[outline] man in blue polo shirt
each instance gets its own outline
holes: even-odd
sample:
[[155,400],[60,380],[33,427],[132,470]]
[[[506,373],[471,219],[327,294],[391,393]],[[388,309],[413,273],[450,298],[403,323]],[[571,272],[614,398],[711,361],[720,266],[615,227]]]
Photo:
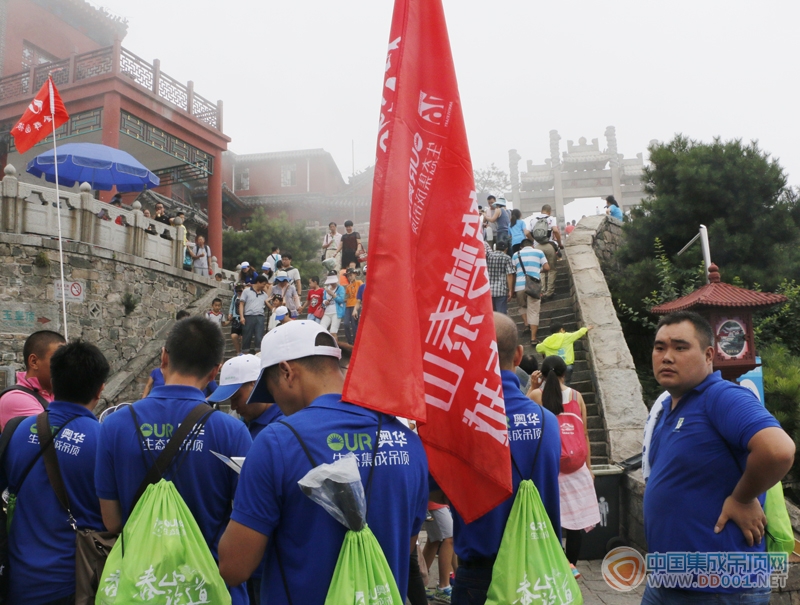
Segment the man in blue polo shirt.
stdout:
[[[245,422],[253,440],[265,428],[270,424],[284,417],[276,403],[268,403],[252,402],[248,404],[248,400],[261,372],[261,361],[256,355],[242,355],[231,359],[223,365],[220,375],[220,386],[208,400],[210,402],[221,402],[229,399],[232,410],[238,413]],[[258,605],[261,601],[260,596],[262,572],[263,565],[259,565],[248,580],[248,594],[251,605]]]
[[[765,491],[777,483],[791,467],[795,448],[792,440],[749,390],[724,380],[712,369],[715,352],[713,330],[704,318],[692,312],[678,312],[664,317],[659,321],[652,357],[655,377],[671,396],[663,402],[663,410],[655,425],[649,447],[644,450],[651,467],[644,498],[644,516],[646,539],[650,553],[756,553],[765,551],[764,532],[766,521],[762,507]],[[770,599],[770,587],[716,587],[683,586],[676,588],[652,587],[649,580],[642,604],[708,603],[712,592],[716,603],[742,603],[767,604]],[[651,569],[656,580],[659,569]]]
[[454,548],[459,561],[451,602],[455,605],[484,605],[492,576],[492,570],[519,484],[524,479],[532,479],[542,499],[546,511],[557,534],[561,538],[559,484],[558,479],[560,465],[561,445],[559,426],[556,416],[522,394],[519,381],[514,371],[522,359],[523,347],[519,344],[516,324],[506,314],[494,313],[495,328],[512,460],[513,495],[485,515],[467,525],[456,508],[453,506],[454,534]]
[[208,402],[215,403],[230,400],[231,409],[239,414],[245,422],[253,440],[266,426],[284,417],[279,408],[275,403],[252,402],[248,404],[248,400],[261,372],[261,360],[256,355],[243,355],[229,360],[223,365],[220,375],[220,385],[214,393],[208,398]]
[[[142,451],[149,448],[154,457],[163,450],[173,431],[199,403],[206,402],[202,390],[218,372],[224,348],[223,335],[216,325],[202,317],[193,317],[176,323],[168,335],[161,362],[166,385],[152,389],[148,397],[133,404],[144,441],[140,440],[131,412],[124,410],[113,414],[103,423],[98,446],[96,486],[105,525],[111,531],[120,531],[131,512],[133,499],[150,466],[152,457]],[[173,482],[195,518],[213,556],[217,559],[217,543],[228,521],[239,476],[213,455],[212,451],[231,457],[246,457],[252,443],[246,427],[231,416],[212,412],[190,451],[163,476]],[[232,603],[236,605],[248,603],[244,584],[231,589]]]
[[[7,487],[17,500],[9,533],[10,588],[7,603],[67,605],[74,602],[76,542],[75,533],[48,480],[43,459],[39,457],[40,447],[35,416],[24,419],[11,436],[0,475],[0,491]],[[74,519],[80,529],[104,530],[100,509],[94,488],[94,476],[97,442],[100,426],[92,411],[97,404],[110,368],[102,353],[93,345],[78,341],[62,346],[53,354],[50,363],[51,382],[55,399],[47,408],[48,422],[55,437],[53,442]],[[39,458],[26,476],[25,471],[36,457]]]
[[[254,401],[276,401],[289,423],[303,440],[316,464],[330,463],[351,451],[357,456],[364,485],[374,463],[372,484],[366,487],[368,506],[367,521],[382,548],[404,600],[407,588],[410,554],[427,511],[427,461],[419,438],[393,417],[341,401],[343,378],[339,365],[341,353],[332,336],[316,322],[301,320],[279,326],[266,335],[262,344],[262,373],[250,399]],[[243,468],[230,523],[220,543],[220,571],[227,582],[234,583],[247,579],[267,552],[261,601],[274,605],[286,604],[323,605],[347,529],[302,493],[297,483],[312,467],[298,439],[288,427],[274,422],[260,433]]]

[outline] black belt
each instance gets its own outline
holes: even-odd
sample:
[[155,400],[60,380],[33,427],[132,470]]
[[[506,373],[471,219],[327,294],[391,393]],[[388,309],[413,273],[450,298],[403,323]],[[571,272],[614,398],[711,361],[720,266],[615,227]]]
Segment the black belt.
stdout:
[[459,560],[459,566],[468,569],[492,569],[495,563],[496,557],[491,557],[487,558],[483,557],[478,557],[467,560]]

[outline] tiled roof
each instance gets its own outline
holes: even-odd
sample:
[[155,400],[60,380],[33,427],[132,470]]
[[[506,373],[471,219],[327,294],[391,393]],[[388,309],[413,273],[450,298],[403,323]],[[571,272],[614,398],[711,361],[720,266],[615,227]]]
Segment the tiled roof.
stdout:
[[664,315],[669,313],[701,307],[754,308],[763,308],[787,302],[787,297],[780,294],[758,292],[741,288],[721,282],[718,266],[712,264],[709,268],[709,283],[686,296],[657,306],[650,309],[653,314]]

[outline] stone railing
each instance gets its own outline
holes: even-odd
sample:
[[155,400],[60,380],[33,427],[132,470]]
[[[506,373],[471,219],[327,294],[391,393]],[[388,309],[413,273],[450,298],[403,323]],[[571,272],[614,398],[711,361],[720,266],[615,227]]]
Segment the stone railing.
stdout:
[[[142,258],[178,268],[183,266],[185,251],[184,243],[186,231],[179,218],[175,220],[176,226],[168,226],[145,217],[138,202],[134,202],[132,210],[117,208],[94,198],[87,183],[82,184],[78,194],[66,191],[59,191],[60,204],[56,202],[56,189],[18,181],[15,167],[7,165],[0,189],[0,232],[58,237],[58,215],[60,214],[62,239],[83,243]],[[219,270],[216,257],[212,255],[211,262],[212,273],[216,274]],[[116,220],[121,215],[125,225],[116,224]]]
[[184,84],[161,72],[160,63],[157,59],[151,64],[117,44],[113,46],[73,55],[68,58],[35,66],[27,71],[13,74],[0,78],[0,103],[34,95],[51,74],[59,88],[108,74],[115,74],[144,88],[153,94],[185,111],[211,128],[222,131],[222,101],[215,104],[199,95],[195,94],[193,82]]
[[591,325],[595,328],[589,332],[587,338],[591,354],[590,366],[602,408],[609,446],[609,460],[619,462],[640,453],[647,411],[632,356],[628,348],[599,260],[611,244],[612,236],[622,223],[603,215],[583,218],[566,241],[567,256],[571,271],[575,290],[577,311],[583,325]]

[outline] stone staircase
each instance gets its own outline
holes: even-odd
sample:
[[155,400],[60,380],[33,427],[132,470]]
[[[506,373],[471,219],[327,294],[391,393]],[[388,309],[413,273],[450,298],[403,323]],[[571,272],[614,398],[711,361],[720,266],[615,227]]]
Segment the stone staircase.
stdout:
[[[575,360],[572,378],[570,386],[582,394],[586,407],[592,464],[608,464],[608,446],[602,414],[595,391],[588,359],[585,337],[574,342]],[[568,263],[563,259],[558,261],[558,272],[555,295],[541,306],[540,323],[537,338],[540,342],[552,333],[550,327],[554,323],[561,323],[567,332],[575,331],[580,328],[575,307],[575,294]],[[509,305],[509,316],[517,323],[520,334],[520,341],[524,346],[525,354],[534,354],[541,365],[543,358],[530,344],[530,337],[528,333],[522,334],[523,322],[515,298]]]

